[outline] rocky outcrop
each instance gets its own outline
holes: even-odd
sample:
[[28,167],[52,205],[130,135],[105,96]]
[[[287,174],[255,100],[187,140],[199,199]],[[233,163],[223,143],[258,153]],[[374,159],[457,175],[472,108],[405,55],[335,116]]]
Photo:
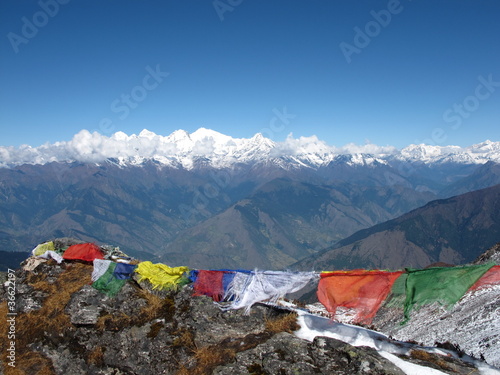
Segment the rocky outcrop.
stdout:
[[[208,297],[193,297],[191,288],[187,286],[176,291],[154,292],[146,285],[130,280],[115,298],[111,298],[93,288],[90,284],[91,264],[65,262],[60,265],[51,261],[41,264],[31,272],[16,270],[16,324],[15,355],[16,373],[125,375],[132,374],[308,374],[403,374],[400,368],[373,349],[366,347],[356,347],[332,338],[317,337],[311,342],[295,336],[293,332],[299,328],[295,313],[266,305],[254,305],[249,315],[240,310],[224,311]],[[12,370],[5,358],[7,350],[5,339],[0,344],[4,374],[9,374]],[[436,364],[438,360],[403,358],[407,361],[415,361],[422,365],[447,370]],[[455,373],[473,373],[474,368],[464,363],[457,363]],[[7,315],[5,290],[0,305],[0,314]]]
[[311,343],[288,333],[279,333],[265,343],[254,348],[237,354],[233,363],[217,367],[213,373],[221,375],[243,374],[247,373],[260,374],[365,374],[378,374],[401,375],[405,373],[388,360],[382,357],[374,349],[366,347],[355,347],[332,338],[324,337],[318,337]]
[[497,243],[482,254],[474,261],[474,264],[483,264],[485,263],[492,262],[500,265],[500,243]]

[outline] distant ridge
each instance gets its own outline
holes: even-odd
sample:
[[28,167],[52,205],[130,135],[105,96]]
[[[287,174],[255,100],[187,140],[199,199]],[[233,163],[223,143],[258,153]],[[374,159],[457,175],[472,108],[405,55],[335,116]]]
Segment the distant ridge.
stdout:
[[310,257],[296,263],[293,267],[299,269],[308,269],[312,268],[326,270],[330,269],[379,268],[397,269],[403,267],[423,268],[433,263],[440,262],[455,264],[471,262],[488,248],[497,243],[500,236],[500,184],[488,188],[471,192],[446,199],[436,200],[397,218],[359,231],[339,242],[334,246]]

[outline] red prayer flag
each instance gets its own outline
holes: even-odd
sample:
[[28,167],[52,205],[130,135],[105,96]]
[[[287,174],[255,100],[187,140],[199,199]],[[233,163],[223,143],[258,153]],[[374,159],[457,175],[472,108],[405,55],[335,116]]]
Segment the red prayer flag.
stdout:
[[474,285],[468,290],[470,291],[474,291],[484,287],[487,287],[500,284],[500,266],[496,265],[498,266],[494,266],[487,271],[482,277],[478,279]]
[[215,302],[220,301],[224,295],[223,282],[224,271],[217,271],[199,270],[196,280],[193,285],[194,291],[193,296],[200,296],[204,295],[212,297]]
[[392,272],[382,271],[355,270],[351,271],[347,271],[325,272],[321,274],[317,294],[319,300],[332,315],[334,317],[338,306],[354,309],[357,315],[353,318],[353,323],[371,324],[372,320],[376,314],[381,304],[385,299],[391,290],[393,284],[398,277],[403,273],[402,271]]
[[81,244],[71,245],[63,254],[63,259],[70,260],[81,260],[91,262],[95,259],[104,259],[103,254],[100,249],[96,244],[92,243],[85,243]]

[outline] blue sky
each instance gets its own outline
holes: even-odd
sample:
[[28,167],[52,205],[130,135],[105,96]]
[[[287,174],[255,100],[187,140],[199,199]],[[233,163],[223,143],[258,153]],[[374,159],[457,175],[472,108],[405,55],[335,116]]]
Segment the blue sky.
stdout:
[[214,1],[48,0],[33,1],[3,0],[0,4],[0,145],[40,144],[68,140],[82,128],[108,135],[119,130],[131,135],[145,128],[166,136],[178,128],[191,132],[202,126],[235,137],[249,137],[259,132],[280,142],[291,132],[294,137],[316,135],[331,145],[369,142],[401,148],[412,143],[466,146],[486,140],[500,141],[500,2],[493,0],[411,0],[372,1],[218,0]]

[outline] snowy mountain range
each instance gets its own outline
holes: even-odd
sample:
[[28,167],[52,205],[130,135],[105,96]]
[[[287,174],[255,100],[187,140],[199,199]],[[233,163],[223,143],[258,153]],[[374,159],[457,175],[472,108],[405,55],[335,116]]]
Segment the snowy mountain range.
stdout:
[[44,164],[52,162],[78,162],[101,163],[106,160],[111,160],[121,166],[142,164],[146,161],[153,161],[159,165],[190,170],[201,164],[215,168],[227,168],[238,164],[273,163],[287,169],[306,167],[316,169],[336,161],[341,161],[351,165],[390,164],[400,162],[423,163],[427,164],[436,163],[482,164],[489,161],[500,162],[500,142],[486,141],[469,147],[424,145],[410,145],[400,150],[390,146],[379,146],[372,144],[359,145],[349,144],[342,147],[330,146],[315,136],[294,138],[290,134],[284,142],[275,142],[258,133],[251,138],[234,138],[209,129],[201,128],[192,133],[180,129],[167,136],[158,135],[145,129],[138,134],[128,135],[119,131],[108,137],[99,133],[82,130],[70,140],[34,147],[23,145],[17,148],[10,146],[0,146],[0,167],[10,167],[26,164]]
[[[500,142],[487,141],[470,147],[413,145],[400,150],[368,144],[362,146],[348,145],[341,148],[330,146],[316,137],[287,138],[284,142],[275,142],[258,134],[249,139],[231,137],[203,128],[190,134],[180,129],[166,137],[144,130],[137,136],[118,132],[108,137],[95,132],[81,131],[69,141],[33,147],[0,147],[0,250],[28,251],[35,244],[51,236],[69,236],[90,242],[116,243],[129,254],[142,259],[160,259],[167,264],[176,264],[207,269],[217,267],[282,269],[333,245],[359,231],[398,217],[437,199],[443,199],[500,184]],[[476,244],[479,251],[498,238],[483,237]],[[488,207],[482,208],[477,202],[471,205],[484,212],[490,212]]]

